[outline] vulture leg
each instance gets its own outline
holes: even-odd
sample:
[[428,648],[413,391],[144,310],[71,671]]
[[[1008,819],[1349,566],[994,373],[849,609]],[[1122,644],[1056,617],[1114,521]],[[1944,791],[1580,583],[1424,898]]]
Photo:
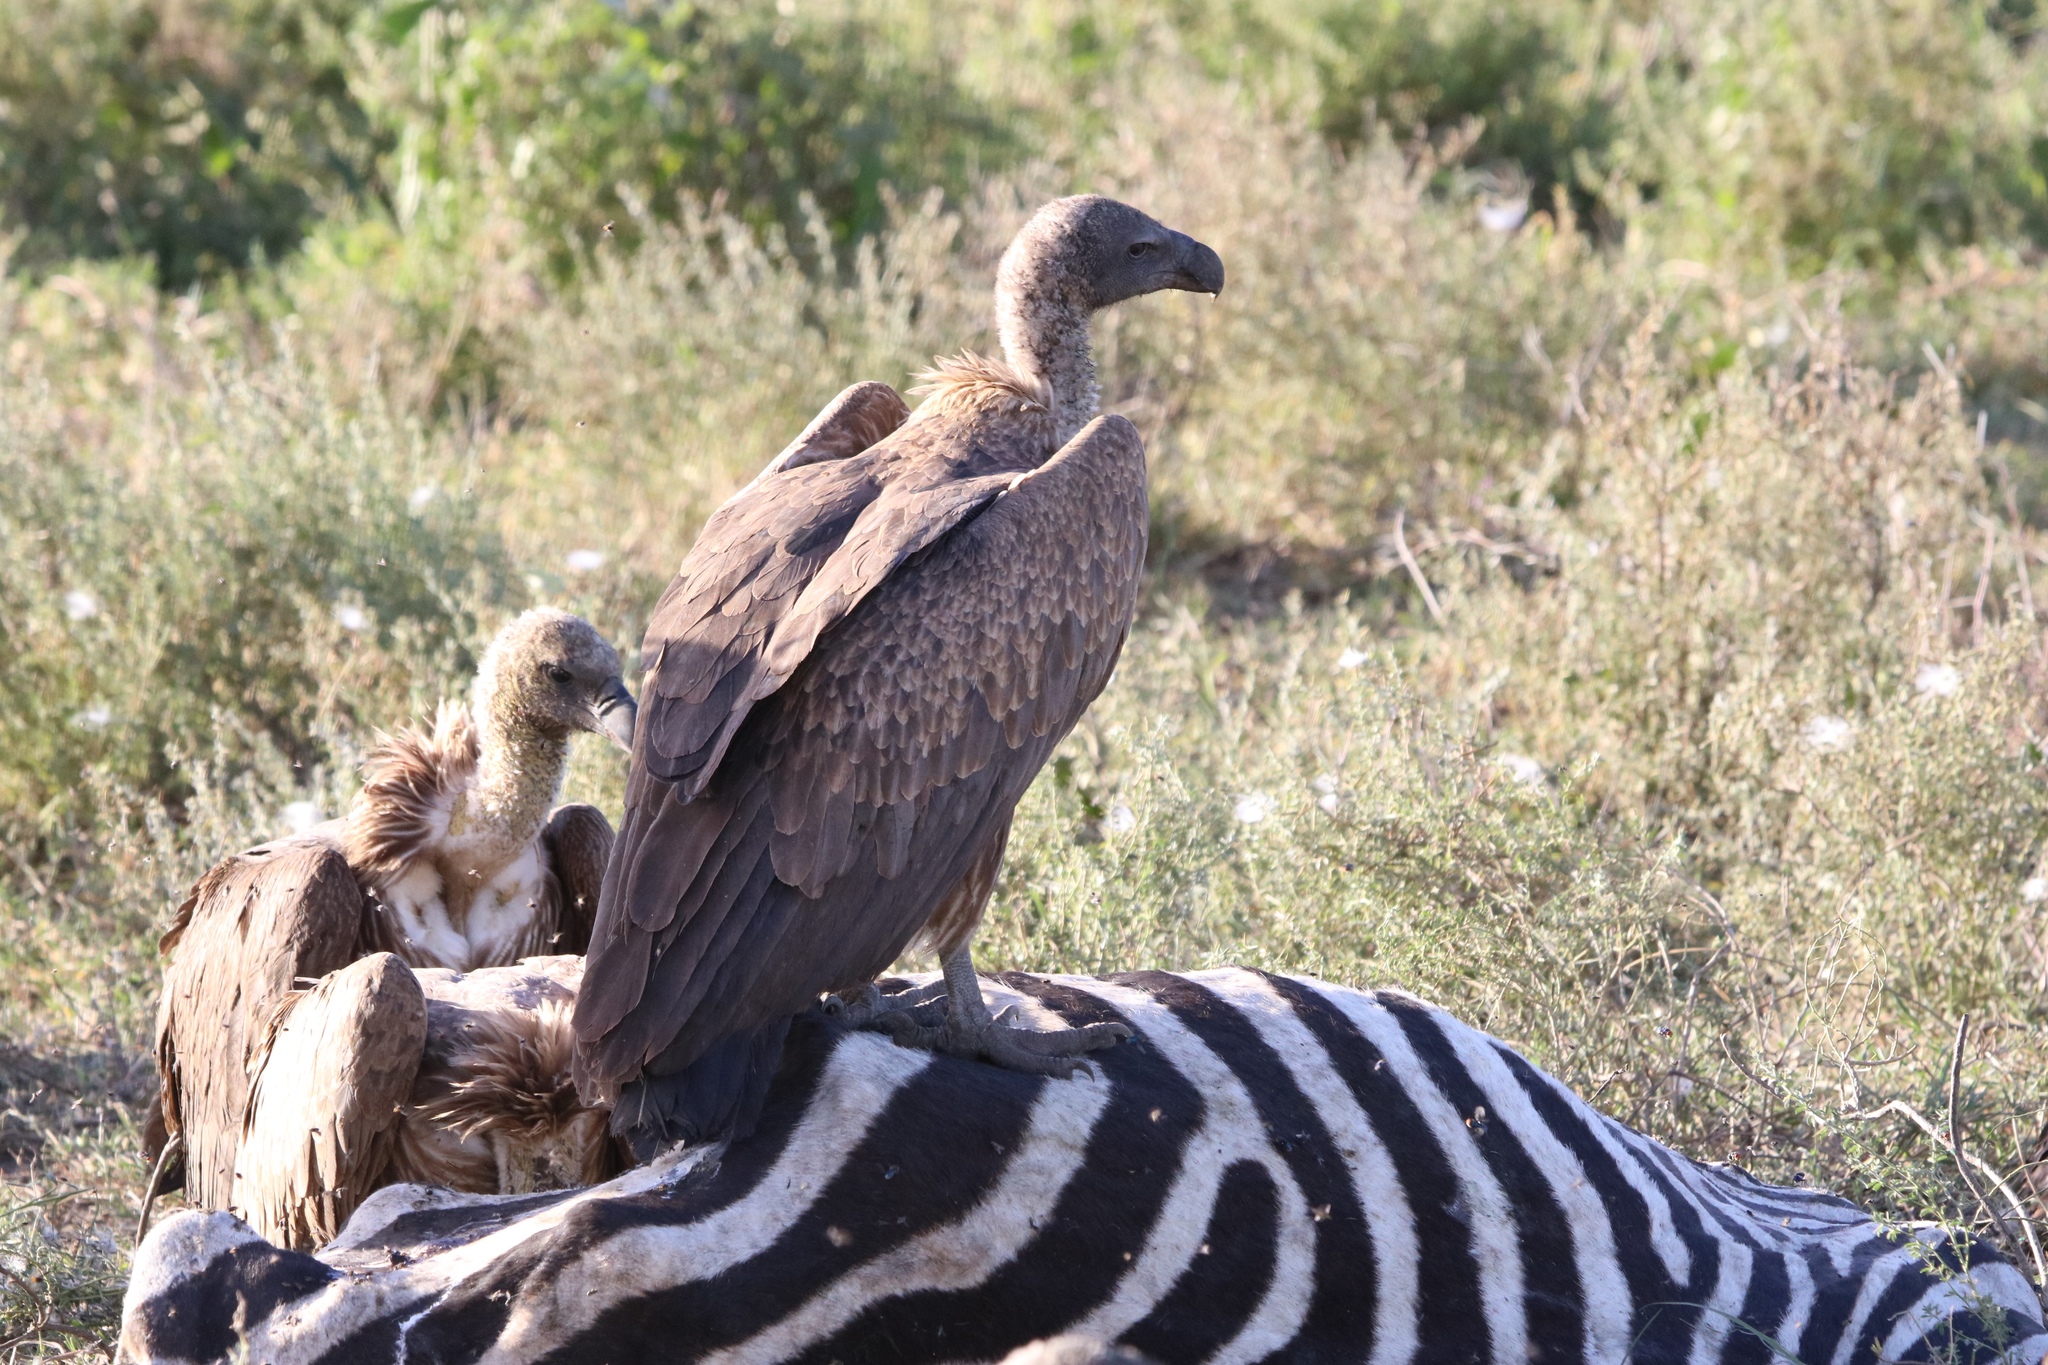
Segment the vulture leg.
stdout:
[[1106,1048],[1131,1036],[1131,1030],[1119,1022],[1056,1030],[1037,1030],[1005,1023],[1010,1011],[992,1016],[982,996],[968,946],[963,944],[941,959],[948,1004],[945,1023],[935,1027],[918,1026],[907,1011],[881,1014],[875,1025],[892,1034],[899,1045],[923,1048],[958,1056],[983,1059],[1013,1070],[1064,1078],[1086,1064],[1076,1060],[1085,1053]]

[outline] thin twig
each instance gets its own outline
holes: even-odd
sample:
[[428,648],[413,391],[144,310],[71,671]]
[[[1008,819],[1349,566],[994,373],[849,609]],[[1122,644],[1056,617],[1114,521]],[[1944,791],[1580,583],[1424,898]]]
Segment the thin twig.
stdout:
[[[2036,1266],[2037,1282],[2048,1284],[2048,1262],[2038,1241],[2033,1226],[2034,1220],[2026,1212],[2024,1203],[1995,1168],[1973,1155],[1965,1154],[1967,1161],[1987,1177],[2011,1205]],[[1910,1120],[1939,1145],[1945,1143],[1942,1135],[1935,1125],[1910,1104],[1895,1100],[1869,1111],[1848,1113],[1841,1116],[1846,1120],[1870,1122],[1896,1113]],[[1994,1219],[2008,1236],[2012,1235],[2005,1218],[1993,1212]]]
[[2027,551],[2024,542],[2025,527],[2020,514],[2009,468],[2000,461],[2000,481],[2009,520],[2022,599],[2030,624],[2038,622],[2034,598],[2031,588]]
[[1405,510],[1400,510],[1395,513],[1392,532],[1396,548],[1401,561],[1417,586],[1430,613],[1439,626],[1446,624],[1445,615],[1419,564],[1411,551],[1404,534]]
[[1964,1184],[1981,1208],[1995,1219],[1996,1215],[1970,1175],[1962,1141],[1959,1110],[1962,1067],[1970,1016],[1966,1011],[1959,1019],[1950,1062],[1948,1081],[1947,1119],[1949,1144]]
[[1996,549],[1997,525],[1993,519],[1973,512],[1972,519],[1979,522],[1986,535],[1979,581],[1971,601],[1972,613],[1972,646],[1976,647],[1982,644],[1984,607],[1995,563]]
[[184,1133],[180,1130],[170,1134],[155,1164],[143,1197],[135,1234],[135,1243],[139,1247],[146,1236],[150,1225],[153,1204],[163,1189],[167,1174],[173,1161],[183,1159],[185,1152]]

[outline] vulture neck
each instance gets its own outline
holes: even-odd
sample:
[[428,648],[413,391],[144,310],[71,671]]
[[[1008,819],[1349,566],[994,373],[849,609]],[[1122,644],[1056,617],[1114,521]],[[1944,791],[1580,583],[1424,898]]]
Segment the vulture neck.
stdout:
[[1089,313],[1070,304],[1029,277],[1018,279],[1007,268],[999,279],[996,302],[1000,338],[1006,361],[1017,371],[1046,385],[1054,396],[1055,448],[1062,447],[1098,414],[1099,394],[1091,346]]
[[520,719],[495,715],[486,707],[477,708],[479,738],[477,771],[462,808],[451,822],[451,833],[489,833],[497,835],[509,848],[522,847],[537,835],[560,789],[567,765],[568,736],[546,732]]

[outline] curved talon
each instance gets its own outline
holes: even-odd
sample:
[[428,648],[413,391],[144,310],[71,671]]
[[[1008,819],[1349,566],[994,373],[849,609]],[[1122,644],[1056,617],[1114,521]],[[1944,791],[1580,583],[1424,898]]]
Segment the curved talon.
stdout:
[[1061,1030],[1043,1031],[1014,1028],[1009,1031],[1017,1046],[1040,1055],[1071,1055],[1077,1052],[1091,1052],[1109,1047],[1132,1036],[1131,1028],[1121,1023],[1103,1023]]

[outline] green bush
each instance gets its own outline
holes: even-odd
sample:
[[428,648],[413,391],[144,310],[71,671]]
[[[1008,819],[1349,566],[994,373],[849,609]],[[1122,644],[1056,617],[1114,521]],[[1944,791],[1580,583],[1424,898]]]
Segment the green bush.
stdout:
[[559,256],[597,243],[606,225],[634,234],[637,205],[671,216],[680,192],[718,202],[758,226],[777,222],[794,236],[805,230],[812,206],[841,241],[881,225],[884,182],[955,185],[970,157],[994,151],[996,126],[956,89],[942,65],[914,59],[857,15],[731,3],[610,5],[596,0],[531,0],[511,5],[438,7],[414,2],[388,10],[365,44],[358,85],[380,123],[400,135],[390,178],[398,220],[407,223],[435,181],[490,179]]
[[[319,727],[391,722],[423,708],[468,669],[477,605],[506,595],[503,558],[462,487],[464,464],[445,442],[398,425],[375,410],[341,413],[289,354],[261,364],[220,356],[197,334],[140,337],[130,319],[91,320],[92,283],[67,276],[56,285],[0,298],[0,346],[78,331],[121,334],[159,350],[127,383],[92,380],[101,400],[93,410],[72,407],[33,362],[0,376],[0,738],[7,754],[0,790],[7,840],[17,843],[90,829],[89,779],[179,802],[191,787],[179,764],[197,757],[221,762],[266,745],[309,770],[327,754]],[[170,333],[180,314],[143,318]]]
[[363,188],[378,138],[352,96],[335,27],[350,12],[307,0],[63,0],[7,0],[0,4],[0,232],[26,233],[15,265],[47,267],[71,257],[153,256],[161,285],[180,290],[196,278],[287,253],[337,193]]

